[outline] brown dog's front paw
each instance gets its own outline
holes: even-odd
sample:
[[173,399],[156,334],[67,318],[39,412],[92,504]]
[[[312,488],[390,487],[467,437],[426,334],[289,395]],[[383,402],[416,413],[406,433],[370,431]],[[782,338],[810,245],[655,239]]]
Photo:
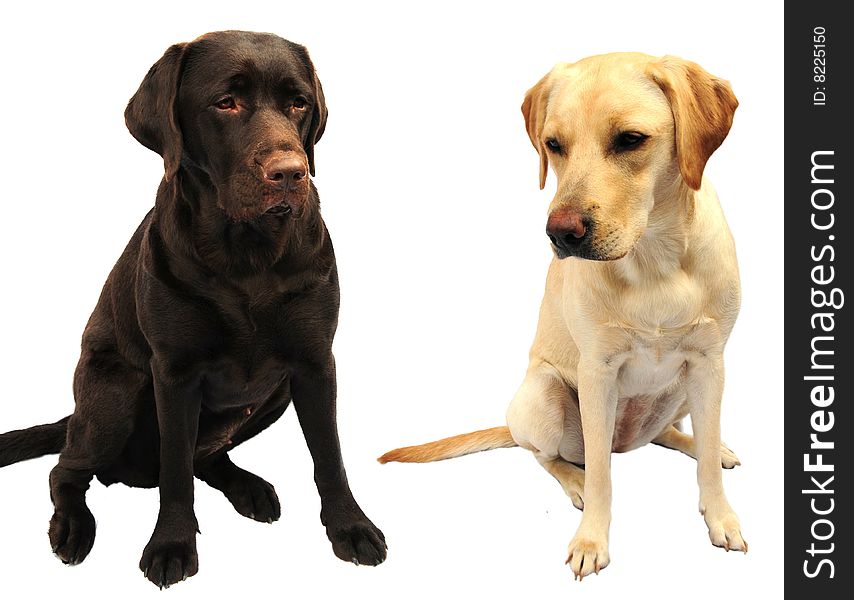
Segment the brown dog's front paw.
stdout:
[[198,558],[196,547],[195,538],[183,541],[156,541],[153,537],[144,550],[139,566],[147,579],[162,589],[195,575],[198,571]]
[[327,526],[327,534],[332,544],[335,555],[342,560],[352,562],[357,565],[364,565],[377,566],[385,560],[387,552],[387,547],[383,533],[364,516],[359,520]]
[[57,509],[51,519],[48,532],[52,550],[65,564],[74,565],[81,563],[89,553],[94,543],[96,526],[93,514],[84,506],[71,509]]

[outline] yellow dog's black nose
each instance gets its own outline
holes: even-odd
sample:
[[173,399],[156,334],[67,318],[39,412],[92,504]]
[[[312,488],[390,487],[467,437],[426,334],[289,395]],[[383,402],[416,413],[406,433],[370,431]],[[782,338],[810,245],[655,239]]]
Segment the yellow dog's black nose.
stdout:
[[548,237],[560,255],[572,255],[580,247],[584,240],[589,228],[586,220],[579,211],[569,208],[561,208],[550,214],[547,223],[546,232]]

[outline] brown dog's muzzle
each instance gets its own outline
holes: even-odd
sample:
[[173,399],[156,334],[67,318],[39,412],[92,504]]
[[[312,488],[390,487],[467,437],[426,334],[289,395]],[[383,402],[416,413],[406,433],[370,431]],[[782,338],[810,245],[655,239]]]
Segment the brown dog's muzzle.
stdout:
[[308,197],[309,190],[307,174],[308,170],[306,161],[293,152],[275,152],[260,164],[263,181],[266,185],[266,189],[263,195],[263,211],[270,214],[291,213],[297,218],[301,215]]

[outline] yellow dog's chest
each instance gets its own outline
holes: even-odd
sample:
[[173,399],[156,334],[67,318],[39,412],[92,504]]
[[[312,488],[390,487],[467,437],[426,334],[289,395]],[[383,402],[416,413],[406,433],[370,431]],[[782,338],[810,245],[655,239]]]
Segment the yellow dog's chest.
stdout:
[[625,355],[625,359],[618,373],[617,379],[618,395],[620,399],[638,396],[657,396],[664,392],[678,380],[686,364],[687,354],[680,345],[660,343],[646,345],[638,345]]
[[617,399],[613,445],[615,451],[631,450],[650,442],[668,426],[687,414],[683,386],[691,355],[708,350],[718,342],[718,322],[705,313],[710,301],[708,291],[701,281],[684,270],[678,270],[667,277],[647,280],[622,288],[618,295],[607,289],[595,298],[597,306],[605,308],[600,330],[583,329],[588,336],[598,336],[597,343],[604,343],[612,349],[611,353],[601,352],[608,364],[618,365],[614,383]]
[[688,352],[686,342],[693,328],[687,327],[670,334],[662,333],[651,338],[633,333],[637,343],[623,356],[624,360],[618,372],[617,381],[618,399],[613,444],[614,451],[626,451],[648,443],[670,424],[684,415],[685,396],[679,389],[688,365]]

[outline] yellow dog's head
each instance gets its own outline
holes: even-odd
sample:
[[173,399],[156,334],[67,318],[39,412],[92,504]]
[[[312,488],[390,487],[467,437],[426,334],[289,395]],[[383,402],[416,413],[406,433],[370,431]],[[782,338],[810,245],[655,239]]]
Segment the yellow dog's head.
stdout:
[[658,58],[636,53],[617,53],[586,58],[575,63],[560,63],[527,92],[522,108],[529,136],[540,157],[540,185],[543,189],[550,164],[558,179],[557,191],[549,209],[547,232],[558,259],[570,256],[595,260],[616,260],[626,255],[644,232],[657,198],[672,197],[685,184],[694,191],[700,189],[706,161],[727,136],[738,103],[728,83],[709,74],[695,63],[669,56]]

